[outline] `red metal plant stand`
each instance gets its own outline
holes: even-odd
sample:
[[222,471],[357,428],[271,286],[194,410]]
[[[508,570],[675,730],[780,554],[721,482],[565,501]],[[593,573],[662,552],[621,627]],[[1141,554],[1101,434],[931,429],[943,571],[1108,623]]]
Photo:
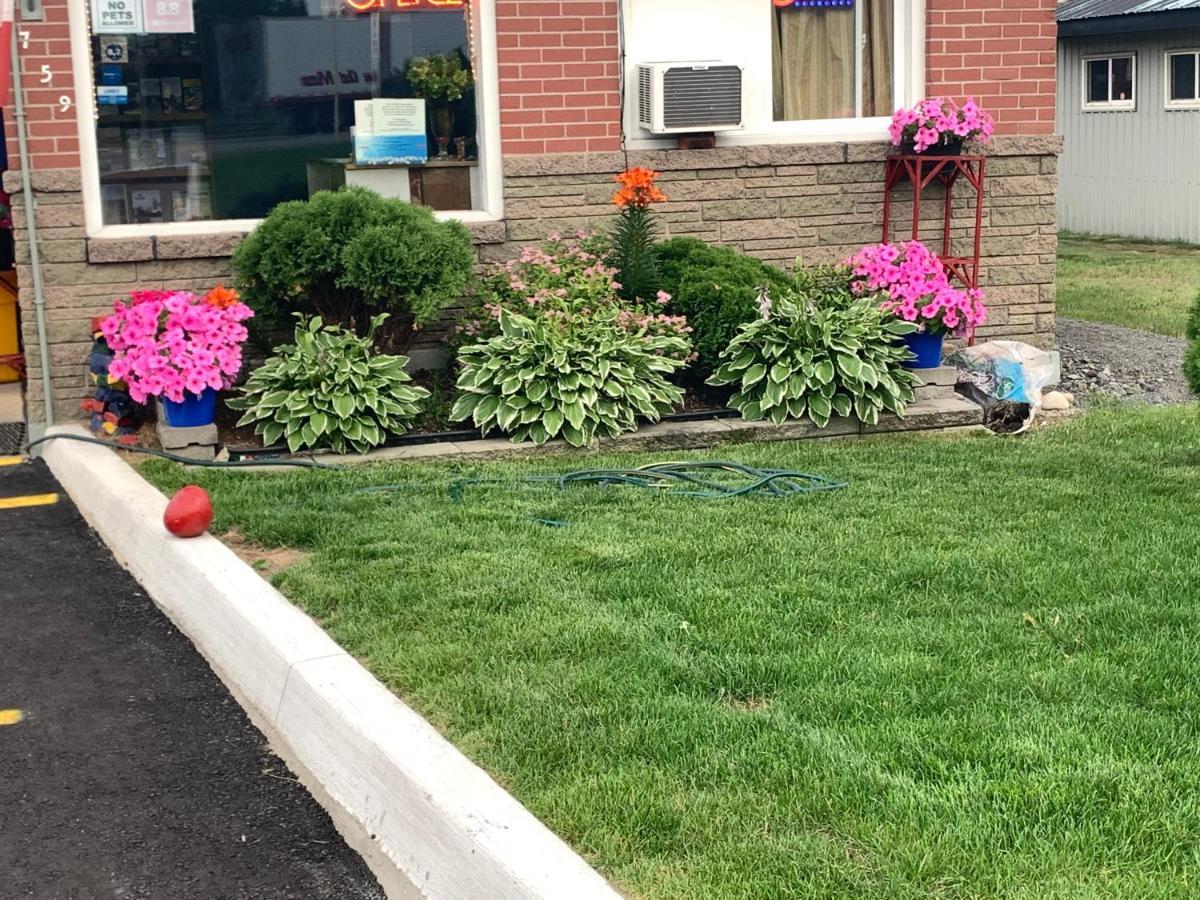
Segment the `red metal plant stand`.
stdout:
[[[912,240],[920,240],[921,202],[923,190],[934,181],[944,184],[943,237],[940,255],[950,277],[957,278],[966,288],[979,288],[980,257],[986,159],[982,156],[952,156],[904,155],[888,157],[885,162],[884,204],[883,213],[883,243],[890,241],[892,194],[897,185],[906,182],[913,186]],[[975,191],[974,230],[971,256],[952,255],[953,188],[961,176]]]

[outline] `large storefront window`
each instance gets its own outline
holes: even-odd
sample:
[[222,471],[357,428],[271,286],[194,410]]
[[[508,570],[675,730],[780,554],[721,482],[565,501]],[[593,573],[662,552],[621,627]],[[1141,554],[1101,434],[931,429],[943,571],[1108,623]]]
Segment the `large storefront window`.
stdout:
[[[478,204],[476,105],[470,74],[472,67],[471,12],[465,0],[182,0],[147,5],[141,21],[108,25],[93,19],[93,55],[97,105],[97,143],[104,225],[261,218],[276,204],[345,182],[360,183],[440,209],[469,209]],[[424,121],[412,121],[408,165],[355,166],[351,130],[373,100],[426,96]],[[430,64],[464,84],[457,98],[447,100],[428,94]],[[166,5],[179,14],[156,19],[149,10]],[[358,122],[359,135],[372,126]]]

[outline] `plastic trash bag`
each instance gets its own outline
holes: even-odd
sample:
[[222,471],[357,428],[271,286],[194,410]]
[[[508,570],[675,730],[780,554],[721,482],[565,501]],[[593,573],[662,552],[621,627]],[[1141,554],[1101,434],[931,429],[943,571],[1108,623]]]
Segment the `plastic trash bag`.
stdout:
[[1003,428],[992,428],[1014,434],[1031,427],[1042,404],[1042,389],[1060,382],[1060,359],[1057,351],[1046,351],[1018,341],[993,341],[972,347],[965,347],[948,356],[946,362],[957,367],[958,390],[985,408],[985,421],[990,425],[1003,423]]

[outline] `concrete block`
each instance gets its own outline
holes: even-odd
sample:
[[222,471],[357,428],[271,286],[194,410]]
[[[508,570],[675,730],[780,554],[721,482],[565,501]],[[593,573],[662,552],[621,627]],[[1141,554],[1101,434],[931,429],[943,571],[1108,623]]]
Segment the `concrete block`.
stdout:
[[246,235],[242,232],[225,232],[212,234],[158,237],[156,248],[156,257],[161,260],[174,260],[220,258],[232,256]]
[[779,145],[766,145],[769,164],[783,166],[811,164],[843,164],[847,157],[847,145],[843,143],[831,143],[827,144]]
[[164,411],[160,402],[158,406],[158,421],[156,425],[156,431],[161,447],[174,454],[197,460],[210,460],[214,458],[219,438],[215,424],[190,427],[176,427],[167,423]]
[[149,261],[154,258],[154,247],[153,240],[149,238],[132,238],[130,239],[90,239],[87,244],[88,260],[92,263],[115,263]]
[[915,375],[922,379],[923,385],[955,385],[957,380],[957,367],[944,365],[934,368],[909,370]]
[[730,431],[729,420],[713,419],[699,421],[659,423],[641,426],[637,431],[622,434],[614,438],[600,438],[598,447],[603,450],[638,451],[650,452],[662,450],[693,449],[715,446],[729,439]]
[[881,416],[877,425],[862,425],[862,434],[869,434],[983,425],[983,408],[974,403],[959,397],[919,401],[909,405],[903,418],[888,413]]
[[713,201],[703,203],[703,218],[707,221],[719,221],[765,219],[776,218],[778,214],[778,201],[773,199],[753,199],[751,200]]
[[915,402],[919,403],[928,400],[952,398],[956,396],[955,386],[951,385],[928,384],[915,388]]

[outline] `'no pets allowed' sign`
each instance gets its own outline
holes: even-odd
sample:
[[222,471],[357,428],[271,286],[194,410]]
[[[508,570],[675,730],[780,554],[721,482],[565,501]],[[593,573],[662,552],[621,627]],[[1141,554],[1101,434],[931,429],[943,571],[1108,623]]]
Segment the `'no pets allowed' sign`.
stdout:
[[93,0],[93,32],[97,34],[137,34],[144,33],[142,9],[143,0]]

